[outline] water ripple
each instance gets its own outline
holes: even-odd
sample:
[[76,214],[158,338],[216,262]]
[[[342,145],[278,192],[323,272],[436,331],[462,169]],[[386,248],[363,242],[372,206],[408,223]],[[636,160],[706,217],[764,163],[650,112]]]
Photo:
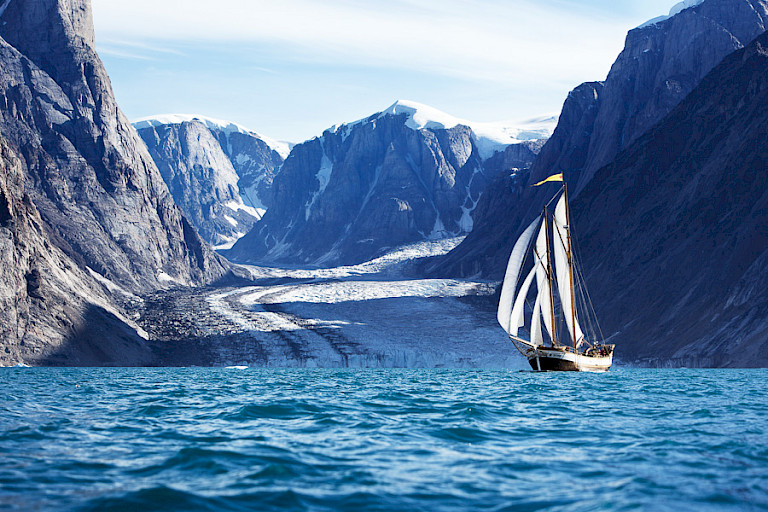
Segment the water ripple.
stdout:
[[539,374],[497,371],[403,370],[399,371],[156,369],[1,369],[0,374],[0,510],[111,511],[158,510],[419,511],[768,510],[768,400],[764,385],[768,372],[761,370],[620,370],[603,375]]

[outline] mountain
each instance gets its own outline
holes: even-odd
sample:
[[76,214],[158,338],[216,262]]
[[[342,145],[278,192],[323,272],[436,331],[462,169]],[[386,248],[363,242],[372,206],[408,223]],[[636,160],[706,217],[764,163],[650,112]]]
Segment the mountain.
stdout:
[[518,126],[501,123],[471,123],[414,102],[398,101],[387,109],[364,119],[328,129],[321,136],[294,147],[273,184],[273,205],[258,224],[226,254],[235,261],[253,261],[330,264],[359,262],[376,256],[387,248],[411,242],[466,234],[472,229],[474,210],[485,186],[501,166],[521,168],[530,166],[542,144],[538,141],[550,134],[555,118],[536,119]]
[[289,151],[289,144],[277,142],[235,124],[200,116],[178,115],[164,115],[140,119],[133,123],[146,145],[174,199],[204,239],[215,246],[229,248],[257,222],[271,203],[271,186],[275,175]]
[[765,366],[768,362],[768,220],[768,85],[768,34],[763,34],[747,47],[725,58],[673,112],[598,172],[572,204],[573,219],[582,265],[605,334],[618,344],[624,360],[691,366]]
[[95,273],[81,267],[57,247],[55,237],[41,217],[29,195],[24,192],[24,167],[20,157],[4,138],[0,137],[0,257],[4,263],[0,278],[0,365],[7,366],[23,361],[50,364],[147,364],[152,360],[151,352],[143,338],[144,334],[113,302],[110,294],[95,277]]
[[[15,317],[3,340],[4,351],[16,358],[46,362],[56,355],[55,364],[137,363],[142,343],[136,329],[122,318],[120,303],[137,297],[133,294],[179,285],[198,285],[216,281],[230,272],[228,263],[214,254],[180,212],[142,142],[115,102],[108,77],[95,51],[90,3],[85,0],[15,0],[3,3],[0,15],[0,132],[4,139],[4,251],[15,265],[3,265],[0,295],[13,306],[8,314]],[[127,332],[129,348],[116,348],[113,342]],[[97,339],[86,353],[83,345]]]
[[574,197],[590,182],[597,169],[611,162],[615,156],[665,116],[690,93],[705,75],[727,55],[747,44],[766,30],[768,23],[768,3],[764,0],[706,0],[677,4],[668,17],[658,18],[628,32],[625,46],[604,82],[585,83],[573,90],[565,101],[558,125],[534,164],[527,179],[519,179],[488,190],[486,199],[498,207],[485,209],[485,215],[475,217],[476,225],[486,227],[474,231],[448,256],[435,262],[427,269],[429,273],[471,275],[479,272],[498,279],[503,273],[511,246],[517,235],[540,210],[549,197],[545,190],[531,189],[530,185],[552,174],[563,173]]

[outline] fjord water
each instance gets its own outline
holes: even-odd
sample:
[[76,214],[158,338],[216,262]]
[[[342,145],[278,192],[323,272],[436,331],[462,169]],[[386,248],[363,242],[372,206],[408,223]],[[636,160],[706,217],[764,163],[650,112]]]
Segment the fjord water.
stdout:
[[765,370],[618,370],[605,374],[539,374],[504,371],[389,370],[75,369],[0,368],[0,510],[69,510],[86,511],[185,510],[439,511],[574,510],[768,510],[768,403]]

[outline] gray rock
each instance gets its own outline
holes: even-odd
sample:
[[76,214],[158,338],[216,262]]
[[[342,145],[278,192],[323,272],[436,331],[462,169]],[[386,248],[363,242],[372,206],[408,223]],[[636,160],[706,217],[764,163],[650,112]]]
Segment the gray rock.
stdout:
[[205,240],[217,247],[229,248],[261,218],[271,202],[272,182],[283,161],[283,157],[273,146],[282,151],[288,151],[288,145],[277,143],[232,123],[223,122],[203,117],[169,115],[139,120],[133,124],[145,143],[175,201]]
[[261,210],[268,210],[273,204],[272,184],[290,150],[291,144],[277,143],[256,133],[241,129],[237,130],[231,130],[227,128],[208,126],[219,141],[224,152],[232,163],[233,167],[239,178],[237,183],[240,196],[246,205]]
[[3,312],[2,363],[21,360],[43,364],[138,364],[150,361],[149,350],[125,312],[126,303],[139,299],[133,294],[180,285],[195,285],[213,282],[228,273],[229,265],[211,251],[179,211],[143,143],[115,103],[107,75],[93,47],[93,29],[90,4],[87,0],[11,0],[0,19],[0,129],[3,139],[3,261],[16,263],[4,266],[0,278]]
[[[0,260],[4,263],[0,278],[0,366],[8,366],[21,362],[46,365],[137,365],[151,363],[153,356],[135,323],[127,318],[108,290],[57,247],[56,235],[49,230],[23,186],[24,170],[22,160],[0,136]],[[139,300],[125,293],[122,300]]]
[[768,181],[768,152],[765,145],[768,134],[768,37],[765,33],[744,49],[729,56],[709,74],[691,94],[661,122],[625,150],[609,165],[599,170],[572,204],[574,230],[579,234],[580,253],[587,282],[606,336],[618,344],[623,359],[654,365],[664,362],[688,366],[764,366],[768,364]]
[[376,256],[391,247],[431,238],[441,238],[466,234],[473,228],[472,214],[490,177],[502,166],[524,167],[530,163],[540,147],[539,143],[529,142],[496,157],[490,167],[482,157],[471,129],[461,124],[449,129],[442,127],[416,129],[410,126],[409,114],[375,114],[359,122],[328,130],[320,137],[294,147],[273,183],[273,204],[260,223],[226,254],[235,261],[335,264],[356,263]]
[[218,279],[227,271],[227,264],[218,258],[200,238],[175,205],[143,143],[116,104],[107,75],[94,49],[90,4],[84,0],[12,0],[2,16],[0,51],[2,78],[0,85],[0,130],[19,151],[25,166],[27,191],[45,221],[61,240],[61,249],[83,266],[88,266],[103,276],[133,291],[151,290],[171,283],[187,285],[201,284]]
[[433,263],[429,273],[455,275],[467,271],[497,278],[502,276],[513,241],[552,195],[551,186],[533,189],[529,186],[550,175],[563,172],[574,196],[590,182],[594,173],[666,115],[687,96],[705,75],[728,54],[740,48],[765,31],[768,20],[768,3],[764,0],[705,0],[702,4],[685,10],[666,20],[630,31],[624,49],[617,59],[605,81],[583,84],[571,92],[564,105],[558,126],[534,163],[527,184],[518,183],[520,189],[496,188],[488,193],[496,195],[497,209],[488,209],[483,216],[476,215],[476,225],[496,226],[493,230],[476,230],[448,256]]

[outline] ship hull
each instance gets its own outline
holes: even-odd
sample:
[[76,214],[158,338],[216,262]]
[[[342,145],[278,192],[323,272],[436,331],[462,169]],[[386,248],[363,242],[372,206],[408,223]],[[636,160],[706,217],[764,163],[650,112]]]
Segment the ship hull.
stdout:
[[545,348],[539,348],[537,349],[531,349],[526,355],[533,370],[540,371],[571,371],[594,372],[604,372],[609,370],[612,364],[613,355],[612,350],[606,355],[593,355],[579,354],[569,351]]

